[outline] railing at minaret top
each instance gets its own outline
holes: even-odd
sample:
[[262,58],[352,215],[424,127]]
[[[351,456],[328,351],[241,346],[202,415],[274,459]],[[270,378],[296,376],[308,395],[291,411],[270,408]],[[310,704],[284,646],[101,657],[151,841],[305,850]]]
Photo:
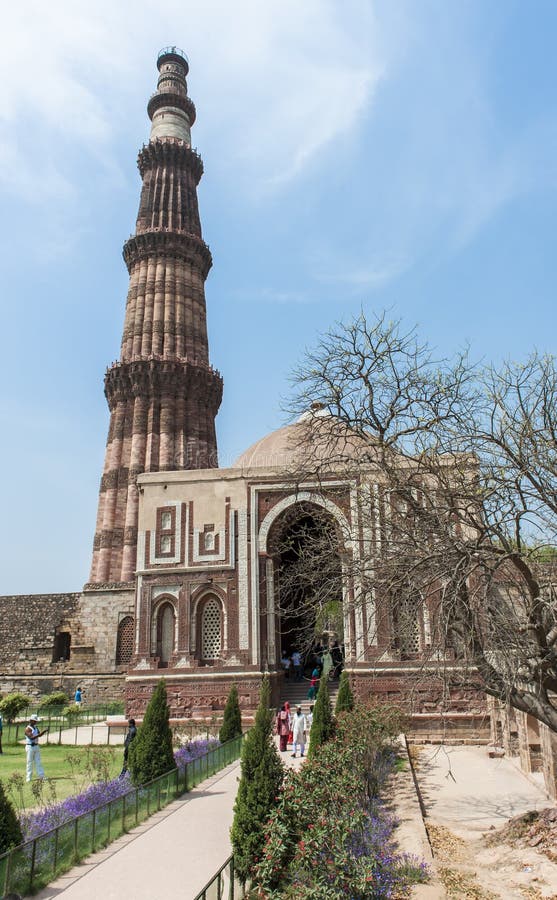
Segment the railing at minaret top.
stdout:
[[179,58],[186,63],[186,69],[190,70],[189,69],[189,61],[187,56],[185,52],[179,48],[175,46],[171,46],[163,48],[159,52],[157,58],[157,65],[158,67],[162,58],[169,56],[174,56]]

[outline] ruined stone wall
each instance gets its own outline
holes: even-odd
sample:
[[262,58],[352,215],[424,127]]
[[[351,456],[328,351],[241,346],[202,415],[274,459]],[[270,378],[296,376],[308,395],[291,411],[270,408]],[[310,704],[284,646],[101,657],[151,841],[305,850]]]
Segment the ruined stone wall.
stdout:
[[52,659],[56,630],[62,622],[73,622],[78,614],[80,597],[80,593],[67,593],[63,594],[44,594],[0,596],[0,672],[3,676],[7,673],[13,675],[18,673],[39,674],[52,665]]
[[[134,614],[134,589],[108,587],[103,590],[61,594],[16,595],[0,597],[0,693],[21,690],[35,696],[63,688],[74,683],[90,683],[89,695],[104,697],[113,690],[122,696],[124,666],[116,665],[116,648],[119,623],[124,616]],[[69,634],[69,659],[62,661],[57,652],[56,636],[61,634]],[[109,679],[104,686],[94,684],[98,675],[121,675],[112,684]]]

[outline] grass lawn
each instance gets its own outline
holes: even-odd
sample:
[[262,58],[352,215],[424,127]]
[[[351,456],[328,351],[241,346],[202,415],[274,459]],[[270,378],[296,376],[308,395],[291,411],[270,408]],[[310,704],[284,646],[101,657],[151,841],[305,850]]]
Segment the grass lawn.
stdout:
[[[70,795],[78,793],[98,778],[95,774],[87,774],[87,763],[91,750],[98,752],[99,748],[77,747],[53,745],[41,745],[41,758],[46,777],[54,786],[56,800],[61,800]],[[0,756],[0,778],[6,787],[12,773],[19,773],[25,782],[26,768],[26,756],[24,744],[7,744],[3,742],[3,752]],[[109,778],[116,777],[121,770],[123,759],[123,747],[111,748],[110,769]],[[38,801],[31,789],[31,784],[24,783],[22,790],[23,808],[37,807]],[[18,791],[14,800],[16,808],[21,808],[22,804]],[[45,785],[44,797],[51,799],[50,789]],[[78,764],[71,765],[67,757],[80,760]]]

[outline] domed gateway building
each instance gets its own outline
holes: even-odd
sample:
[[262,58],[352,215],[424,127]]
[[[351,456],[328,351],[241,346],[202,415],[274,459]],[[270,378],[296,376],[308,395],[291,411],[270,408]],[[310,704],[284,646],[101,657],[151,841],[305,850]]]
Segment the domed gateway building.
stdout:
[[[143,181],[135,234],[123,246],[130,278],[120,359],[106,372],[105,389],[111,416],[99,502],[89,597],[111,590],[121,604],[133,594],[133,616],[125,615],[130,654],[126,680],[127,713],[140,717],[159,677],[165,676],[172,717],[210,716],[223,709],[231,685],[236,682],[243,709],[255,710],[264,673],[270,676],[275,701],[279,699],[283,677],[282,657],[299,651],[310,673],[317,650],[335,646],[335,662],[341,657],[356,691],[411,702],[415,710],[436,710],[441,686],[429,677],[418,687],[410,682],[431,642],[431,615],[428,598],[415,598],[397,618],[373,582],[373,560],[385,538],[385,492],[365,462],[373,448],[371,441],[344,428],[323,410],[311,409],[297,422],[270,433],[243,453],[232,468],[218,469],[215,419],[222,397],[222,378],[209,362],[204,286],[213,259],[202,237],[196,190],[204,168],[190,142],[196,111],[187,91],[188,61],[183,53],[173,46],[158,54],[158,88],[147,104],[152,123],[149,143],[139,152],[138,167]],[[451,699],[468,711],[471,697],[463,695]],[[318,420],[320,439],[310,426]]]
[[284,686],[282,658],[299,651],[310,674],[319,651],[333,646],[335,664],[342,658],[356,692],[406,702],[420,715],[440,718],[440,697],[458,716],[479,710],[479,698],[457,689],[446,695],[445,681],[423,671],[423,659],[432,659],[434,608],[430,597],[414,596],[393,607],[375,574],[376,563],[389,547],[391,502],[373,464],[373,441],[355,433],[321,409],[311,408],[296,422],[267,435],[243,453],[232,468],[218,469],[215,419],[222,399],[223,379],[210,363],[204,285],[213,260],[202,235],[197,193],[204,164],[190,144],[196,111],[187,89],[188,62],[182,51],[170,46],[159,53],[157,90],[148,101],[151,135],[137,156],[142,185],[135,232],[123,246],[129,281],[120,356],[104,376],[110,422],[100,489],[91,573],[83,591],[70,594],[0,597],[0,639],[3,650],[2,690],[22,689],[36,696],[61,688],[72,691],[80,684],[90,703],[125,694],[128,714],[140,717],[158,679],[164,675],[173,718],[211,717],[223,709],[231,685],[236,682],[243,709],[255,710],[264,673],[271,678],[274,700],[278,701]]

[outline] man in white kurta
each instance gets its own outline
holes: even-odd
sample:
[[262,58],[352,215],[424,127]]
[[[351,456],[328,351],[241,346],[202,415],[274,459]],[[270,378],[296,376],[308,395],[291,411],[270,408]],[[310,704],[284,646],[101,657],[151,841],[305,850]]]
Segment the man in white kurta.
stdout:
[[305,716],[303,715],[301,706],[297,706],[296,712],[292,720],[293,744],[293,750],[292,757],[296,757],[297,746],[300,746],[300,756],[303,757],[305,749],[305,734],[307,725]]

